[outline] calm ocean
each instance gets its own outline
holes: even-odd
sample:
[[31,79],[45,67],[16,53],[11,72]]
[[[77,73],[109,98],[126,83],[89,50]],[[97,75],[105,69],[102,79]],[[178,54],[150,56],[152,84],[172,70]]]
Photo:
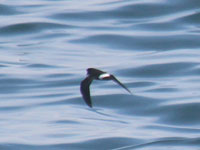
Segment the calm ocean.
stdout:
[[[0,0],[0,150],[181,150],[200,150],[200,13],[200,0],[64,0]],[[89,108],[85,103],[80,93],[80,82],[86,77],[86,69],[91,67],[96,68],[113,74],[132,91],[133,96],[113,82],[94,81],[91,87],[91,95],[93,103],[93,108]]]

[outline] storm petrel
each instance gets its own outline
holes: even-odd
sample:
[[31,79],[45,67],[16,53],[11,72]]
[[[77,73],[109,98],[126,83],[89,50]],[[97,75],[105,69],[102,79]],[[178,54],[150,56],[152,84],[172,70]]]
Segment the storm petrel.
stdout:
[[111,74],[106,73],[108,72],[103,72],[103,71],[93,68],[88,68],[87,71],[87,76],[81,83],[80,90],[84,100],[85,100],[86,104],[90,107],[92,107],[92,103],[90,95],[90,84],[91,84],[93,80],[112,80],[117,83],[126,90],[130,93],[132,92],[124,85]]

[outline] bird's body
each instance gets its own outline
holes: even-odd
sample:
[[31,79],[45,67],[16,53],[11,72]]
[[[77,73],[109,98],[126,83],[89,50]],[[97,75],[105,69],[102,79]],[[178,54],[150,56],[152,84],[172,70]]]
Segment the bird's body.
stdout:
[[127,87],[126,87],[111,74],[109,74],[100,70],[93,68],[88,68],[87,71],[87,76],[81,83],[81,85],[80,90],[83,97],[83,98],[89,107],[92,107],[92,103],[90,95],[90,84],[91,84],[93,80],[112,80],[119,84],[121,86],[125,89],[130,93],[131,93],[128,89]]

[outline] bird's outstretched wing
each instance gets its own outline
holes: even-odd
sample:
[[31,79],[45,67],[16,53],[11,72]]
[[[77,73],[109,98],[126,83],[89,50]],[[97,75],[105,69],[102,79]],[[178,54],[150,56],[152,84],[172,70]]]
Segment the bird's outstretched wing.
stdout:
[[130,90],[124,85],[115,77],[112,75],[110,75],[110,79],[111,79],[115,82],[117,83],[131,94],[132,94]]
[[90,95],[90,84],[92,83],[93,79],[93,77],[89,76],[85,78],[81,83],[81,85],[80,90],[83,97],[83,98],[89,107],[92,107],[92,103]]

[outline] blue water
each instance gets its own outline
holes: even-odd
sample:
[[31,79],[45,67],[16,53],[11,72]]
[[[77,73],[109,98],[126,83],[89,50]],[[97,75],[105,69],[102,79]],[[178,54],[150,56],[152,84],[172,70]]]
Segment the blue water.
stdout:
[[[200,149],[200,28],[200,0],[122,0],[77,0],[69,1],[63,0],[55,1],[47,0],[17,1],[7,0],[0,3],[0,136],[0,150],[95,150],[179,150],[195,150]],[[134,95],[131,95],[113,82],[94,81],[91,87],[91,94],[94,108],[89,108],[83,100],[79,90],[80,82],[85,78],[86,70],[90,66],[113,74],[131,90]]]

